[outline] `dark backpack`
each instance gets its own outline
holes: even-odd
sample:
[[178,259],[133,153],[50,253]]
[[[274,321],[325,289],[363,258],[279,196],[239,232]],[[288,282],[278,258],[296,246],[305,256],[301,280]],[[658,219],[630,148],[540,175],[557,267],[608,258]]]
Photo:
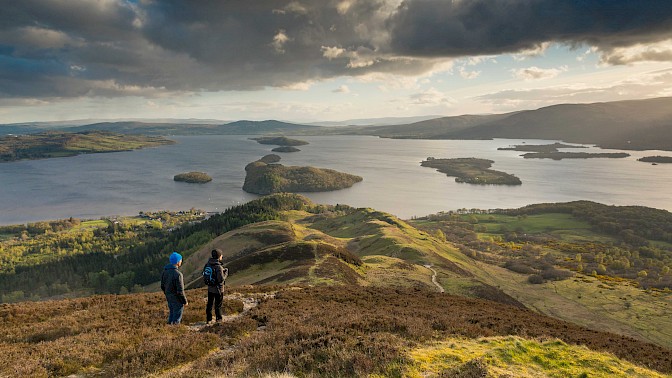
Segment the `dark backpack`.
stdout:
[[217,285],[216,276],[215,272],[213,268],[210,264],[206,264],[203,269],[203,270],[202,274],[204,279],[204,283],[209,286],[215,286]]

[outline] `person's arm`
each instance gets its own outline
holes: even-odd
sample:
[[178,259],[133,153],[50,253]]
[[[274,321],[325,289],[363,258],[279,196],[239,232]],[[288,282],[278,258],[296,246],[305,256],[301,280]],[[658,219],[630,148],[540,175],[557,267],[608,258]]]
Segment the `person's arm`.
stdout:
[[178,275],[176,285],[176,294],[179,300],[182,304],[187,305],[188,303],[187,299],[184,293],[184,287],[183,276],[181,272],[178,272]]
[[165,293],[165,269],[162,273],[161,278],[161,291]]
[[229,268],[223,268],[222,271],[222,282],[225,282],[226,278],[227,280],[229,270],[227,269]]

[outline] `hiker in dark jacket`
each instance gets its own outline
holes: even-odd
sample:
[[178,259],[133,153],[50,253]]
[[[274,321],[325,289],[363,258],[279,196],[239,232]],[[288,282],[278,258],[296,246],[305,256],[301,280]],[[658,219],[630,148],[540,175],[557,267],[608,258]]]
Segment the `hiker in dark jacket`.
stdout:
[[184,294],[183,274],[178,269],[182,264],[182,257],[178,252],[173,252],[169,258],[169,263],[164,268],[161,279],[161,289],[165,294],[169,310],[168,324],[180,324],[182,318],[184,306],[188,305],[188,302]]
[[213,249],[210,256],[212,256],[204,267],[204,273],[208,265],[212,270],[212,283],[206,278],[205,280],[208,285],[208,297],[206,309],[206,320],[209,324],[212,320],[212,315],[213,303],[216,321],[221,321],[222,319],[221,308],[223,300],[223,287],[228,276],[228,268],[223,268],[221,263],[222,257],[222,251],[219,249]]

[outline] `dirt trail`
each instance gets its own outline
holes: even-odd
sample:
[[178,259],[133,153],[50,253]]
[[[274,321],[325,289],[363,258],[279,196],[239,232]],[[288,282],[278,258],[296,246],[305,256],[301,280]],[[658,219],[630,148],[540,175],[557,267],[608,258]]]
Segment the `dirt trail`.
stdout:
[[[155,374],[147,375],[151,378],[162,378],[183,377],[186,373],[188,376],[192,369],[197,362],[210,358],[220,358],[234,350],[236,346],[227,346],[214,349],[207,354],[197,359],[182,365]],[[266,299],[275,297],[275,292],[271,293],[249,294],[253,296],[246,296],[236,293],[224,296],[224,300],[241,300],[243,303],[243,310],[239,313],[231,315],[223,316],[222,322],[231,322],[241,317],[254,308],[260,303],[262,299]],[[198,322],[184,326],[189,330],[197,332],[217,323],[208,324],[204,322]],[[259,328],[258,331],[263,331],[263,328]]]
[[427,268],[433,272],[431,279],[433,284],[436,285],[439,291],[439,292],[444,293],[445,291],[443,287],[438,283],[437,278],[438,273],[437,272],[435,269],[433,269],[431,265],[423,265]]
[[[249,311],[260,303],[261,299],[273,298],[275,295],[275,293],[265,293],[260,296],[246,297],[241,294],[236,293],[227,295],[224,296],[224,300],[239,300],[243,302],[243,310],[239,313],[231,315],[226,315],[222,317],[222,322],[231,322],[243,316]],[[189,330],[194,331],[199,331],[204,328],[209,326],[209,324],[202,322],[198,322],[186,326]]]

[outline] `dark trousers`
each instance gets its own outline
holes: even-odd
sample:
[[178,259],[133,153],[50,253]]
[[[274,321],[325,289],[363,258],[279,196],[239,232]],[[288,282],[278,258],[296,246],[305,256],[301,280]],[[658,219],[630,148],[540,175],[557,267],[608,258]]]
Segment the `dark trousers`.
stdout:
[[212,309],[214,303],[214,309],[216,320],[222,320],[222,315],[221,310],[223,299],[223,293],[216,293],[208,292],[208,297],[206,309],[206,319],[208,322],[212,320]]
[[182,319],[184,306],[181,302],[172,301],[169,299],[167,300],[169,311],[169,315],[167,324],[180,324]]

